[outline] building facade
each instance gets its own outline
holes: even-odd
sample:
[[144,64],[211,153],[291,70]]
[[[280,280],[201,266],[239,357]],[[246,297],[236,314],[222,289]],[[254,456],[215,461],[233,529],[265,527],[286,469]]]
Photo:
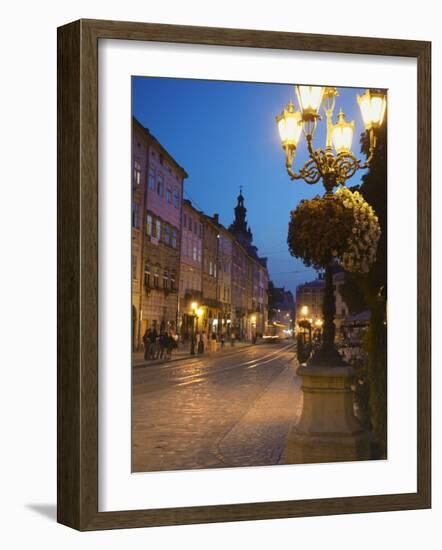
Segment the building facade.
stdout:
[[[299,328],[301,322],[309,321],[312,331],[320,331],[323,323],[323,303],[325,286],[325,282],[322,275],[319,275],[317,279],[298,286],[296,293],[296,323]],[[338,340],[341,338],[341,327],[350,313],[342,295],[342,288],[345,282],[345,271],[337,267],[333,275],[333,282],[335,302],[335,318],[336,336]]]
[[202,315],[200,321],[201,330],[210,336],[213,332],[218,333],[218,319],[220,312],[220,303],[218,299],[218,268],[219,246],[220,235],[217,225],[211,217],[203,214],[203,251],[202,274],[202,305],[201,303]]
[[137,120],[133,119],[132,161],[133,165],[132,218],[132,295],[133,341],[133,349],[141,349],[143,335],[147,329],[154,328],[158,331],[165,330],[177,331],[178,309],[178,290],[180,274],[180,256],[183,182],[187,175],[185,171],[147,129],[142,126]]
[[235,237],[235,241],[232,253],[232,322],[241,338],[250,339],[265,333],[268,320],[268,289],[269,279],[267,267],[267,259],[259,256],[257,247],[253,245],[253,233],[248,225],[246,215],[247,211],[241,188],[237,200],[237,204],[234,210],[234,220],[229,229],[230,233]]
[[209,216],[196,209],[189,200],[183,200],[183,183],[187,173],[156,138],[134,118],[132,136],[132,315],[133,351],[143,348],[143,336],[149,329],[179,333],[184,340],[190,336],[195,328],[209,336],[214,333],[219,337],[230,337],[233,333],[236,338],[248,340],[265,333],[268,317],[268,275],[266,258],[259,257],[257,249],[253,244],[253,235],[247,224],[243,193],[238,196],[234,220],[229,229],[221,224],[218,215]]
[[179,287],[179,331],[183,339],[187,340],[192,333],[194,320],[194,313],[192,309],[192,304],[202,302],[202,273],[203,251],[203,229],[204,217],[201,212],[194,208],[190,200],[184,200],[182,210],[181,239],[180,282]]
[[219,216],[215,214],[213,220],[217,224],[219,237],[218,252],[218,293],[219,311],[217,325],[218,334],[224,334],[229,337],[230,333],[232,314],[232,258],[233,254],[234,238],[228,230],[224,226],[219,223]]

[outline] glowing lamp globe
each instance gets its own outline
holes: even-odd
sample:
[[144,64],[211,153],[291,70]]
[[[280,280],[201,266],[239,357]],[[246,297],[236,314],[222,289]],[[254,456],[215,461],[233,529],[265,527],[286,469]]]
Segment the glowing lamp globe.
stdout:
[[319,111],[324,93],[324,87],[314,86],[304,86],[296,85],[296,93],[301,111],[303,121],[314,119],[319,117]]
[[381,92],[375,92],[368,89],[364,94],[356,97],[359,105],[366,130],[377,129],[382,125],[386,108],[386,96]]
[[332,141],[335,148],[337,154],[348,153],[351,148],[355,125],[354,121],[350,122],[345,121],[345,113],[341,110],[338,116],[338,122],[333,126],[332,135]]
[[276,117],[279,133],[283,148],[289,147],[290,148],[296,149],[302,132],[301,115],[299,111],[294,111],[294,107],[292,102],[289,102],[287,106],[280,115]]

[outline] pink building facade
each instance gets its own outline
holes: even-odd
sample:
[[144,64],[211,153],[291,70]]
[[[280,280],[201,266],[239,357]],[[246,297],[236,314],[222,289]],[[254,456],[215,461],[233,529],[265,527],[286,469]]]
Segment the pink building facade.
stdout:
[[183,181],[187,176],[185,171],[156,139],[134,118],[133,123],[133,165],[132,244],[132,307],[133,329],[133,349],[141,349],[143,333],[150,328],[154,328],[158,331],[165,330],[177,331],[178,299],[178,290],[180,278],[180,257]]
[[193,317],[194,314],[191,307],[192,302],[202,304],[202,270],[203,238],[203,218],[201,213],[193,207],[190,201],[184,199],[182,210],[181,237],[181,251],[180,274],[179,297],[179,315],[180,325],[179,327],[181,336],[186,339],[192,333]]

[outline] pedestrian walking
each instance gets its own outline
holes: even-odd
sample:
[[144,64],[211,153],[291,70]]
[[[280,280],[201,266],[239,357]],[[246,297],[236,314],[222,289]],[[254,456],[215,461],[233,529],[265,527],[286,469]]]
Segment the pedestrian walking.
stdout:
[[164,359],[166,358],[166,353],[168,346],[168,337],[166,332],[162,331],[159,338],[159,359],[163,360]]
[[225,343],[225,335],[226,334],[222,333],[221,338],[221,348],[223,348]]
[[149,357],[149,346],[151,334],[151,330],[147,328],[143,336],[144,357],[144,358],[146,361]]
[[149,345],[148,354],[148,358],[151,360],[155,359],[156,353],[156,349],[157,333],[155,327],[154,329],[150,331]]
[[216,352],[217,350],[217,339],[215,331],[214,333],[213,331],[211,335],[210,346],[210,351],[212,352]]
[[173,350],[176,345],[176,343],[175,339],[172,334],[173,333],[168,333],[167,336],[167,341],[166,356],[166,360],[170,361],[172,358],[172,354]]

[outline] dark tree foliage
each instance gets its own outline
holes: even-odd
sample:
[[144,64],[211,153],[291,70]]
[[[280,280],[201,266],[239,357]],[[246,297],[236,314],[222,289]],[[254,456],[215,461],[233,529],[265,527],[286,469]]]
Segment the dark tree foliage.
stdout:
[[[367,337],[366,347],[368,355],[367,375],[370,389],[369,399],[371,415],[371,422],[380,456],[386,456],[387,434],[387,332],[386,321],[387,285],[387,134],[386,115],[383,127],[378,132],[378,138],[375,156],[367,173],[363,176],[359,190],[366,200],[374,209],[379,219],[381,231],[376,260],[367,274],[362,275],[348,274],[347,281],[342,290],[343,297],[352,313],[365,309],[369,309],[371,313],[370,325]],[[362,154],[368,154],[368,136],[364,133],[361,137],[361,150]]]

